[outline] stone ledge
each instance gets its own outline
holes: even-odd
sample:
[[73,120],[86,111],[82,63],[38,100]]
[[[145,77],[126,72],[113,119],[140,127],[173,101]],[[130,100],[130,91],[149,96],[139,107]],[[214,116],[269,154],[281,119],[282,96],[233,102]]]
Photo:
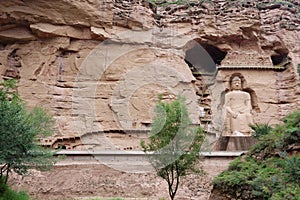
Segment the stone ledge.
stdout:
[[217,66],[218,71],[219,70],[228,69],[232,70],[233,69],[243,69],[260,70],[283,70],[287,69],[283,66],[254,66],[248,65],[250,66],[243,65],[231,66],[227,65],[225,66]]
[[249,150],[250,147],[257,143],[257,141],[254,137],[250,136],[221,136],[218,140],[217,144],[216,145],[215,150],[220,151],[228,151],[230,152],[235,151],[239,152],[240,151],[245,151]]
[[[74,156],[94,155],[107,155],[130,156],[134,156],[138,155],[143,156],[146,154],[142,151],[133,151],[107,150],[98,151],[78,150],[61,150],[56,153],[56,155],[67,155]],[[247,152],[245,151],[213,151],[209,152],[200,152],[199,155],[206,157],[237,157]]]

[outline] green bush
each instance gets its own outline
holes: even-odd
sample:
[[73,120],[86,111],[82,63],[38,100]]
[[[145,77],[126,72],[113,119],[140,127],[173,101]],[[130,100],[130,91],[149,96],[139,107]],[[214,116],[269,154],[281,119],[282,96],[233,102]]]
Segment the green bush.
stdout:
[[253,125],[250,125],[250,127],[254,130],[254,134],[252,135],[256,138],[259,138],[264,135],[266,135],[270,133],[272,129],[272,127],[267,124],[257,124]]
[[30,199],[28,194],[27,193],[23,191],[17,192],[11,189],[5,184],[4,185],[4,181],[3,177],[1,181],[0,179],[0,200],[28,200]]
[[[247,156],[245,160],[241,160],[241,158],[237,158],[230,165],[227,171],[222,172],[219,176],[215,177],[213,182],[214,188],[219,190],[223,193],[229,194],[232,198],[241,199],[267,199],[283,197],[293,197],[300,196],[299,184],[300,174],[299,166],[300,156],[296,156],[283,158],[280,157],[270,158],[264,161],[259,161]],[[290,198],[281,198],[284,199],[292,199]]]
[[300,186],[300,157],[293,156],[289,158],[287,158],[285,159],[283,172],[284,172],[291,182],[294,182],[299,184]]
[[258,159],[262,159],[269,158],[278,154],[281,152],[285,152],[288,151],[291,145],[300,144],[300,110],[298,110],[285,117],[283,120],[284,124],[277,126],[273,129],[266,127],[269,125],[256,125],[251,127],[259,133],[254,133],[260,136],[258,138],[259,142],[250,149],[249,154]]
[[289,155],[288,152],[293,145],[299,145],[300,141],[300,111],[297,111],[287,116],[284,120],[284,124],[271,129],[269,127],[258,125],[254,127],[254,131],[260,131],[258,138],[257,136],[259,142],[245,156],[235,159],[230,165],[227,171],[222,172],[219,176],[215,177],[213,182],[214,188],[234,199],[247,200],[255,200],[259,199],[266,200],[281,200],[285,199],[292,200],[300,200],[300,155]]
[[278,192],[271,197],[270,200],[299,200],[300,198],[299,193],[300,195],[300,186],[296,184],[289,184],[285,186],[284,185],[284,190]]

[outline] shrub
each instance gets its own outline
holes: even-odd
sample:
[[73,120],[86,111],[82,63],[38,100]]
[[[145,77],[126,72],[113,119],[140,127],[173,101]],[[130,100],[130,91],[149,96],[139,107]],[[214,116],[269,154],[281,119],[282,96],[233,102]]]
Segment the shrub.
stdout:
[[23,191],[17,192],[9,188],[4,182],[4,178],[3,177],[0,181],[0,200],[28,200],[30,199],[28,194],[27,193]]
[[292,146],[300,143],[300,111],[297,111],[287,116],[284,120],[284,124],[271,129],[266,126],[258,126],[254,127],[254,130],[259,132],[258,143],[243,157],[235,159],[230,165],[227,171],[222,172],[220,175],[214,178],[214,189],[216,189],[220,192],[226,194],[235,199],[246,200],[266,199],[275,200],[300,200],[300,155],[295,155],[289,156],[288,152]]
[[264,135],[266,135],[270,133],[272,129],[272,127],[267,124],[257,124],[253,125],[250,125],[250,127],[254,130],[254,134],[252,135],[256,138],[259,138]]

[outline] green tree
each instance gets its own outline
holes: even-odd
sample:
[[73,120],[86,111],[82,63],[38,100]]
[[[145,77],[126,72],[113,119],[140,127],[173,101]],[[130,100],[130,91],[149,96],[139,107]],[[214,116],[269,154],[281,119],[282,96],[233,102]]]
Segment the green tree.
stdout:
[[169,103],[163,102],[160,98],[160,100],[156,107],[156,114],[153,120],[151,134],[148,142],[142,141],[141,145],[144,151],[147,155],[158,176],[162,177],[168,184],[169,197],[173,200],[179,187],[180,178],[186,176],[188,172],[203,172],[202,167],[197,166],[199,159],[199,154],[202,142],[203,142],[204,136],[202,129],[199,127],[192,126],[191,123],[185,102],[183,97],[179,97],[174,101]]
[[12,170],[20,174],[25,174],[29,168],[46,169],[53,165],[56,160],[53,156],[53,152],[43,148],[38,145],[38,137],[39,137],[51,134],[53,130],[54,121],[52,117],[46,113],[43,109],[37,107],[30,111],[27,111],[24,103],[19,96],[17,92],[14,91],[15,80],[3,81],[0,90],[0,163],[1,167],[0,172],[0,181],[3,181],[6,185],[9,173]]

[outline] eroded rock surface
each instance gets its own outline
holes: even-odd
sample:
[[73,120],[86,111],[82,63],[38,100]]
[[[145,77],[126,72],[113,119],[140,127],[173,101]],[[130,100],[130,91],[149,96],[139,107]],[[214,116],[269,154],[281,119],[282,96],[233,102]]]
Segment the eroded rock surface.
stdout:
[[[85,1],[71,0],[41,0],[29,1],[11,0],[0,2],[0,72],[3,79],[14,78],[18,80],[18,91],[29,107],[42,106],[55,116],[57,124],[57,131],[55,137],[41,141],[44,146],[60,147],[68,149],[110,149],[132,150],[139,149],[139,142],[141,138],[145,139],[149,130],[158,94],[162,94],[164,100],[172,100],[178,94],[185,95],[193,123],[200,124],[209,132],[207,148],[211,150],[215,139],[221,135],[224,125],[224,95],[229,89],[229,78],[236,73],[246,78],[246,89],[254,94],[253,122],[275,124],[288,113],[300,107],[299,75],[297,71],[300,63],[300,6],[298,0],[280,1],[262,0],[229,1],[223,0],[199,1],[184,1],[181,5],[169,0],[156,4],[141,0],[130,1],[94,0]],[[30,194],[43,199],[59,199],[66,197],[120,196],[125,197],[167,197],[165,184],[153,174],[130,174],[117,171],[102,165],[68,165],[55,167],[53,171],[40,173],[34,172],[35,177],[14,177],[14,188],[19,189],[28,189]],[[200,178],[190,176],[184,183],[178,194],[179,199],[207,199],[211,189],[211,175]],[[212,162],[208,164],[207,170],[215,170],[213,176],[228,166],[223,160],[219,166]],[[213,74],[218,66],[218,74]],[[217,63],[212,65],[207,60]],[[207,86],[213,80],[214,84]]]
[[[268,1],[231,1],[219,0],[178,4],[167,1],[163,4],[156,4],[145,1],[67,1],[20,1],[14,0],[0,2],[0,68],[3,78],[15,78],[19,79],[18,90],[29,106],[39,105],[49,110],[57,120],[57,137],[79,137],[88,133],[102,131],[106,133],[113,132],[118,134],[130,131],[148,131],[158,94],[162,93],[164,99],[173,99],[178,93],[186,96],[193,123],[199,123],[199,106],[205,107],[206,117],[200,123],[218,136],[222,130],[222,94],[228,87],[228,77],[237,72],[246,77],[248,86],[257,93],[257,102],[260,112],[254,112],[254,122],[275,124],[290,111],[300,107],[297,67],[300,62],[300,25],[299,2],[290,0],[283,3]],[[216,77],[218,84],[206,90],[204,86],[205,76],[195,76],[204,63],[191,61],[186,54],[193,46],[189,45],[192,40],[203,47],[209,54],[212,60],[220,66],[225,66]],[[66,141],[66,148],[80,148],[81,144],[73,145]],[[119,143],[115,148],[128,148]],[[205,59],[203,55],[196,54],[191,57],[199,57]]]

